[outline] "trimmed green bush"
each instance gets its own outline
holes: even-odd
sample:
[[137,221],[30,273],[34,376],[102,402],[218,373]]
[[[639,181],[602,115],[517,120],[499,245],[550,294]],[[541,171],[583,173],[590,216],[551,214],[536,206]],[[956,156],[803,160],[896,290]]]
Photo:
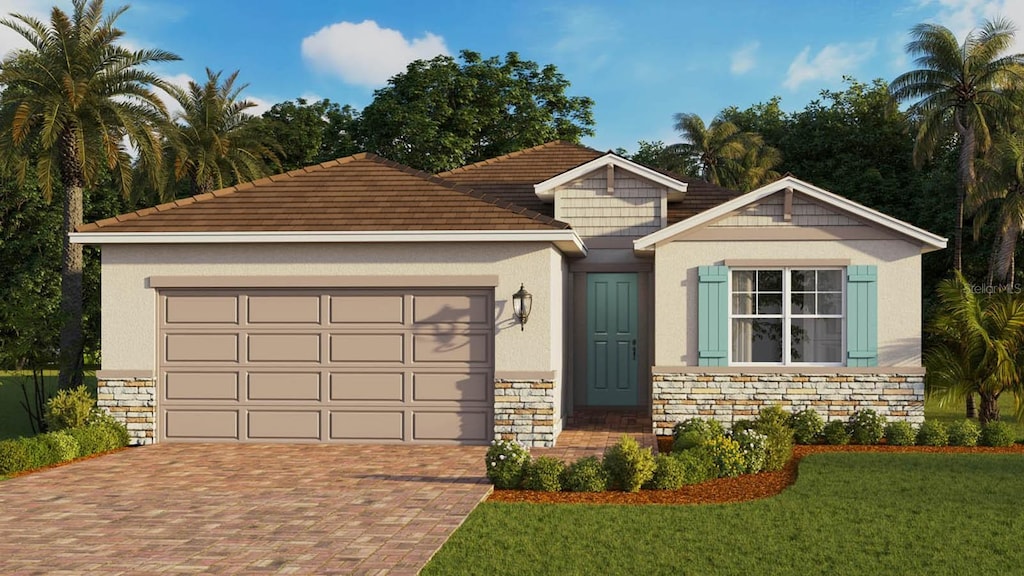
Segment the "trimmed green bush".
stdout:
[[559,459],[546,456],[542,456],[526,464],[523,476],[522,487],[527,490],[531,490],[551,492],[561,491],[561,477],[565,469],[565,464]]
[[672,456],[680,462],[684,469],[684,485],[698,484],[713,479],[717,478],[717,469],[711,460],[707,451],[698,449],[675,453]]
[[768,457],[767,436],[756,430],[752,429],[741,429],[733,431],[731,438],[738,443],[743,460],[743,472],[750,474],[759,472],[765,468]]
[[607,473],[604,468],[600,459],[595,456],[586,456],[569,465],[564,471],[561,483],[564,490],[572,492],[600,492],[607,489],[608,481]]
[[744,473],[745,462],[738,443],[732,439],[724,436],[712,438],[703,445],[697,449],[705,454],[712,467],[715,477],[733,477]]
[[791,414],[787,412],[779,405],[771,405],[761,409],[755,421],[756,428],[760,430],[774,426],[788,427]]
[[8,475],[32,468],[33,458],[29,446],[25,438],[18,438],[16,439],[0,440],[0,475]]
[[83,426],[90,423],[96,411],[96,401],[84,384],[76,388],[59,390],[56,395],[47,401],[44,410],[44,418],[49,431],[58,431]]
[[972,447],[978,444],[981,434],[981,429],[974,421],[965,419],[950,423],[947,428],[948,440],[950,445]]
[[894,446],[911,446],[915,444],[916,440],[916,433],[913,427],[909,422],[903,421],[893,421],[886,424],[884,436],[888,444]]
[[530,460],[530,455],[524,447],[516,442],[507,440],[494,440],[491,445],[485,457],[486,471],[487,476],[495,487],[501,489],[514,489],[519,487],[522,482],[524,471]]
[[765,435],[766,457],[763,469],[767,471],[774,471],[781,470],[792,457],[794,442],[793,429],[775,422],[769,425],[761,425],[758,431]]
[[52,432],[41,435],[42,440],[51,456],[52,463],[66,462],[75,459],[79,453],[79,445],[73,436],[66,431],[62,431]]
[[681,454],[660,454],[655,456],[655,470],[651,479],[643,486],[648,489],[661,490],[677,490],[686,484],[687,476],[687,463],[683,460],[679,458]]
[[130,444],[131,438],[126,426],[107,412],[97,409],[94,413],[90,420],[90,425],[96,426],[100,426],[109,430],[115,439],[115,444],[112,448],[124,447]]
[[946,446],[948,443],[948,437],[946,429],[942,422],[931,420],[927,420],[921,424],[918,430],[917,437],[917,444],[923,446]]
[[717,420],[706,420],[699,418],[693,418],[677,423],[673,428],[673,451],[679,451],[686,450],[700,446],[712,438],[725,436],[725,430]]
[[1006,422],[998,421],[991,421],[982,427],[979,440],[982,445],[993,447],[1004,447],[1013,445],[1016,441],[1015,432],[1012,426]]
[[609,484],[611,488],[630,492],[636,492],[653,477],[655,466],[654,458],[650,448],[641,448],[639,444],[634,438],[624,435],[622,439],[615,445],[606,450],[603,463],[609,477]]
[[849,433],[847,432],[845,423],[840,420],[832,420],[825,425],[822,431],[822,437],[825,443],[829,445],[844,445],[849,444],[851,438]]
[[795,442],[801,444],[817,444],[821,439],[821,435],[825,425],[824,421],[820,415],[813,409],[809,408],[792,414],[789,421],[789,426],[793,429]]
[[853,444],[869,445],[873,445],[878,443],[884,435],[886,420],[884,416],[879,415],[876,411],[869,409],[865,409],[854,412],[850,418],[848,427]]

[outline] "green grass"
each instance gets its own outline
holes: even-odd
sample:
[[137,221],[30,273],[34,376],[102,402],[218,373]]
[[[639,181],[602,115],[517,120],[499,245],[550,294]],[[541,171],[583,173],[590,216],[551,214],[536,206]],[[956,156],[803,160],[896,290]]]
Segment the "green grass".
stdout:
[[1024,548],[1019,545],[1024,530],[1024,515],[1018,514],[1024,458],[1018,455],[971,454],[967,455],[847,453],[810,456],[801,463],[798,482],[775,498],[741,504],[688,506],[612,506],[485,503],[477,507],[421,574],[653,574],[839,574],[843,575],[1016,573],[1024,563]]
[[[23,399],[21,386],[24,382],[28,390],[30,401],[34,399],[34,392],[31,373],[0,371],[0,439],[13,438],[32,435],[32,431],[28,417],[21,403]],[[48,389],[52,391],[56,386],[56,371],[48,371],[45,373]],[[85,383],[94,393],[96,386],[95,372],[85,372]]]
[[[964,419],[965,409],[963,403],[958,403],[951,405],[941,406],[933,399],[927,399],[925,406],[926,418],[942,421],[946,423]],[[1003,393],[999,399],[1000,413],[1000,420],[1016,426],[1018,440],[1024,440],[1024,424],[1017,421],[1015,417],[1015,401],[1013,395],[1009,393]],[[976,408],[979,401],[976,397]]]

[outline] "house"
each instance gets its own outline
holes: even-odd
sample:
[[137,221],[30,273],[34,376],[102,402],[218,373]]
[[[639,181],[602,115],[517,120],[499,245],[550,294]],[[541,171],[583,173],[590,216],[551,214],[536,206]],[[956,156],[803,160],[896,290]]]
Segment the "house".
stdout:
[[[98,373],[100,405],[126,422],[137,443],[173,441],[485,443],[498,436],[551,447],[574,408],[598,406],[649,408],[656,434],[669,434],[674,422],[700,414],[729,422],[776,402],[791,410],[813,407],[827,418],[845,417],[858,408],[871,408],[894,419],[922,420],[920,254],[944,248],[947,240],[794,178],[787,177],[746,195],[649,168],[616,155],[562,142],[553,142],[437,175],[426,174],[372,155],[362,154],[85,225],[71,240],[102,247],[103,369]],[[527,316],[513,310],[520,288],[533,300]]]

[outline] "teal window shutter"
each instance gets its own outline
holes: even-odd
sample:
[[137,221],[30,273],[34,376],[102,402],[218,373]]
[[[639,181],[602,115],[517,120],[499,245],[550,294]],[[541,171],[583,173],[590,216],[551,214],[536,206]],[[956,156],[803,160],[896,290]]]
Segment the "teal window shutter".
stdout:
[[698,296],[698,365],[703,366],[726,366],[728,362],[728,268],[724,266],[700,266],[698,270],[699,281]]
[[853,367],[869,367],[878,365],[877,341],[877,267],[873,265],[855,265],[847,268],[847,365]]

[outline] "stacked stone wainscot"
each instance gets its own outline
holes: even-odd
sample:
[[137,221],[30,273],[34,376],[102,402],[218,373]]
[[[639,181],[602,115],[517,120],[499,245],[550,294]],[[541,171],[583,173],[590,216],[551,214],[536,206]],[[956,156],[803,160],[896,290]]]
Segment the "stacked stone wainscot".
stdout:
[[98,406],[126,425],[133,445],[146,445],[155,443],[156,431],[156,382],[154,378],[109,378],[99,377],[97,388]]
[[708,371],[654,372],[652,391],[652,418],[655,435],[671,435],[674,423],[694,417],[711,418],[729,425],[736,420],[754,418],[762,407],[778,404],[791,413],[812,407],[826,420],[847,419],[856,410],[871,409],[891,420],[902,420],[918,423],[924,420],[924,371],[879,368],[877,372],[777,373],[728,373]]
[[561,421],[556,415],[556,384],[554,379],[524,379],[496,378],[494,389],[494,438],[517,441],[528,447],[553,447],[557,436],[561,431]]

